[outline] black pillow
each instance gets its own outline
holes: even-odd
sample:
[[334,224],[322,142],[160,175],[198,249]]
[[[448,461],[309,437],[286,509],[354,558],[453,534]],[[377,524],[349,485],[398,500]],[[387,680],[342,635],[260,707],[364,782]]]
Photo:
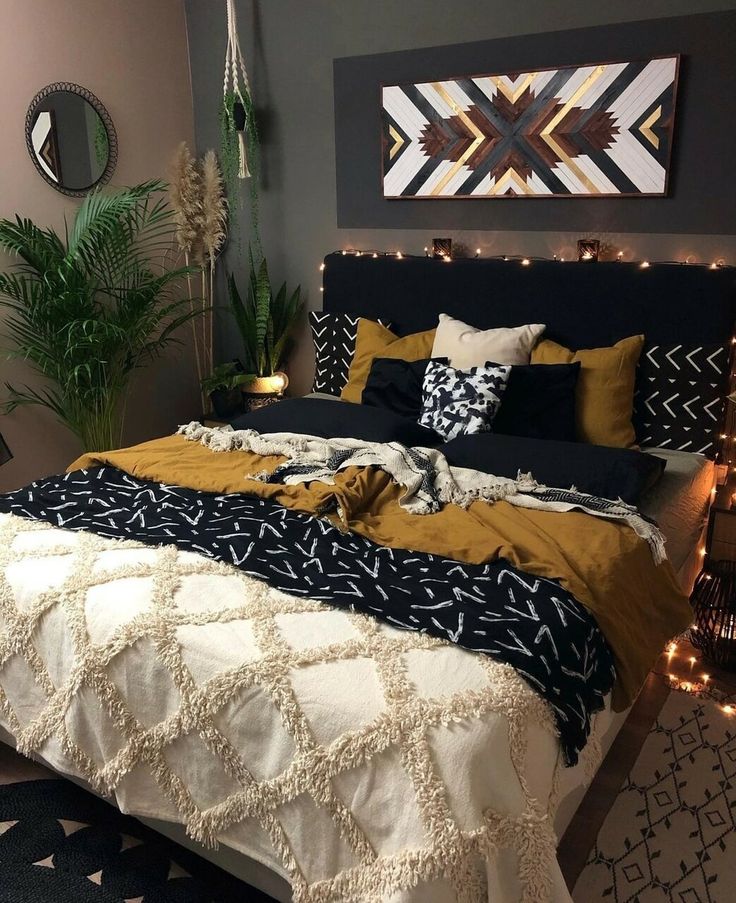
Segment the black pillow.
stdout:
[[635,450],[605,447],[581,443],[534,439],[490,433],[462,436],[439,447],[451,465],[515,479],[518,472],[530,472],[538,482],[551,487],[567,489],[574,485],[581,492],[612,500],[620,499],[635,506],[643,493],[654,485],[663,473],[666,462],[661,458]]
[[288,399],[239,417],[231,422],[234,429],[253,429],[261,433],[288,432],[327,438],[352,438],[382,443],[395,441],[407,446],[435,447],[443,441],[434,431],[423,426],[410,418],[403,417],[387,410],[337,400],[310,398]]
[[575,391],[580,369],[580,362],[566,364],[537,364],[513,366],[499,409],[492,423],[492,432],[497,433],[532,438],[572,442],[576,441],[575,410]]
[[[535,438],[572,442],[576,440],[575,417],[575,391],[580,368],[580,362],[568,364],[538,364],[513,366],[499,409],[491,428],[493,432]],[[387,409],[404,416],[419,419],[422,408],[422,385],[428,359],[411,362],[397,359],[377,358],[373,362],[362,396],[363,404]]]
[[[399,359],[383,358],[374,358],[362,395],[362,404],[382,408],[418,421],[422,408],[422,388],[424,375],[429,359],[425,359],[412,362]],[[446,364],[448,359],[438,359]]]

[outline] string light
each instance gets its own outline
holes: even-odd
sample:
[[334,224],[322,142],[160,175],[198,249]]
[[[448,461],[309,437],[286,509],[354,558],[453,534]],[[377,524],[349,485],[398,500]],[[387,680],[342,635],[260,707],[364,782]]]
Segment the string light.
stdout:
[[322,262],[319,267],[319,271],[322,272],[325,270],[326,266],[324,262]]
[[[716,270],[730,267],[722,258],[709,263],[697,263],[691,254],[686,259],[677,261],[669,260],[650,261],[646,260],[628,262],[642,269],[647,269],[652,266],[677,265],[701,266],[711,270]],[[400,251],[383,251],[348,248],[344,248],[337,252],[344,256],[369,256],[374,258],[385,257],[394,257],[401,260],[406,256]],[[556,262],[564,262],[566,258],[555,253],[551,258],[514,255],[500,255],[488,257],[484,259],[505,261],[518,260],[523,266],[529,266],[533,260],[552,260]],[[615,262],[624,262],[624,251],[618,251],[615,258]],[[589,262],[594,256],[589,252],[585,252],[581,259]],[[481,258],[482,248],[476,248],[473,257],[477,259]],[[431,257],[429,246],[425,246],[423,252],[425,257]],[[324,270],[324,265],[320,265],[320,270]]]
[[727,704],[722,707],[723,712],[728,715],[732,714],[734,710],[732,706]]

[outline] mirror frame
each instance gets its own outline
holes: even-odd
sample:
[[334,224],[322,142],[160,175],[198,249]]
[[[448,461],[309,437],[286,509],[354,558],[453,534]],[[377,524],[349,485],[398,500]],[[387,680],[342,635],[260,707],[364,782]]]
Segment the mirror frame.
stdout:
[[[59,82],[48,85],[36,94],[29,106],[25,121],[25,135],[27,149],[35,167],[46,183],[61,193],[73,197],[85,197],[94,187],[107,183],[110,179],[116,167],[118,158],[118,146],[116,130],[108,111],[97,97],[85,88],[76,84],[67,82]],[[107,132],[109,153],[106,166],[99,178],[88,187],[80,190],[67,188],[52,180],[44,171],[36,157],[32,142],[32,132],[38,105],[50,95],[59,92],[73,93],[81,97],[92,106],[102,121]]]

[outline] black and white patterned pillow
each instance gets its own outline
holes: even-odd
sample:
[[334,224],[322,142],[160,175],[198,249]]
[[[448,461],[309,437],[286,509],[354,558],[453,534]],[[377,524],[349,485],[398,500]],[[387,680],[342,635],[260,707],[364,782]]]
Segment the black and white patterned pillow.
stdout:
[[722,427],[731,345],[694,346],[678,344],[674,345],[651,345],[645,348],[639,362],[634,402],[633,421],[638,441],[642,446],[663,447],[701,453],[712,458],[717,450],[718,436]]
[[[342,313],[337,313],[318,311],[310,311],[308,315],[315,349],[315,373],[312,391],[338,396],[348,381],[350,368],[355,352],[358,325],[361,318]],[[377,320],[389,329],[390,322]]]
[[419,421],[422,425],[433,429],[447,441],[463,435],[490,431],[493,420],[501,404],[501,399],[511,372],[511,366],[490,364],[464,369],[457,369],[436,360],[430,360],[424,374],[422,409]]

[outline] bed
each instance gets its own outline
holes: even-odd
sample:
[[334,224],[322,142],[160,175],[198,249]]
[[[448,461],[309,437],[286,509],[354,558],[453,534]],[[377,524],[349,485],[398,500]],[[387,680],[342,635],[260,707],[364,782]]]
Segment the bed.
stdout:
[[[562,496],[535,496],[542,511],[525,508],[532,493],[523,481],[452,466],[430,447],[411,457],[386,444],[326,436],[305,444],[302,433],[207,431],[193,423],[179,435],[133,449],[82,458],[71,472],[3,497],[0,516],[0,724],[4,739],[175,835],[185,830],[216,861],[282,900],[311,901],[569,901],[554,848],[627,710],[612,700],[625,682],[632,701],[646,655],[629,671],[619,655],[614,683],[610,655],[627,637],[601,636],[582,595],[605,626],[605,604],[618,593],[632,621],[644,617],[660,643],[687,623],[680,583],[687,591],[713,478],[734,319],[732,275],[692,268],[506,263],[499,261],[370,260],[330,254],[325,267],[325,312],[388,320],[399,336],[430,328],[440,311],[460,317],[482,329],[545,321],[550,338],[574,348],[609,345],[635,332],[647,336],[637,384],[640,443],[667,461],[664,477],[640,502],[643,516],[612,503],[602,512],[553,508]],[[500,508],[511,525],[567,523],[600,540],[601,557],[576,561],[582,576],[556,574],[558,556],[575,548],[562,534],[554,555],[532,567],[532,555],[505,538],[498,561],[455,551],[455,526],[479,546],[500,532]],[[513,629],[520,636],[526,611],[543,599],[560,621],[543,625],[559,648],[553,687],[530,648],[491,653],[484,638],[466,639],[470,619],[495,617],[482,590],[491,584],[519,610]],[[408,498],[414,468],[431,468],[442,506],[426,518],[407,508],[435,503],[420,477]],[[605,551],[614,534],[628,565],[625,575]],[[669,546],[671,563],[657,563],[659,530],[650,522],[657,519]],[[566,644],[587,660],[576,675]],[[338,452],[345,469],[323,476]],[[346,402],[311,399],[339,410]],[[574,724],[578,693],[583,717]]]

